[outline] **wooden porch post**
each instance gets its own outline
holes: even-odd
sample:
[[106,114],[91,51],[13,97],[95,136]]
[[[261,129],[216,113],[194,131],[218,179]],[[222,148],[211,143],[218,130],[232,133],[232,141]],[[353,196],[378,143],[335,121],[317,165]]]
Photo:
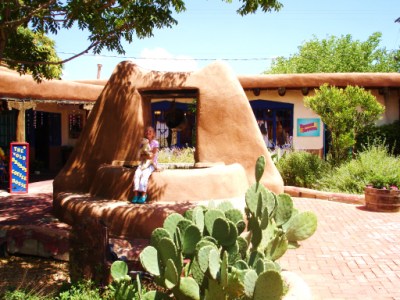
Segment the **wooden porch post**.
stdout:
[[16,129],[16,141],[19,142],[26,142],[25,133],[25,111],[28,109],[35,109],[36,107],[36,103],[32,101],[7,101],[8,108],[9,110],[14,109],[18,110],[17,124]]

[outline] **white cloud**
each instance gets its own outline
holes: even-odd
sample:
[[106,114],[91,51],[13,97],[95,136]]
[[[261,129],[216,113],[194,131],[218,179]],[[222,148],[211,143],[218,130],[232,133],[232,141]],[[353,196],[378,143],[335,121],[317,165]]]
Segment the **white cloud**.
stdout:
[[140,54],[140,59],[136,59],[135,62],[137,64],[141,67],[150,70],[161,71],[184,72],[196,71],[199,67],[196,61],[192,57],[183,55],[177,55],[175,56],[163,48],[153,48],[155,49],[144,48]]

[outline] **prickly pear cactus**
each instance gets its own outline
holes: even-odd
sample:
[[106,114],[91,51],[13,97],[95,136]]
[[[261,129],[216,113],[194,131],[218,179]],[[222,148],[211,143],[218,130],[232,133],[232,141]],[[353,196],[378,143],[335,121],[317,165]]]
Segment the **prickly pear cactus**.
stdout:
[[[276,195],[260,184],[265,169],[265,158],[261,156],[257,160],[255,170],[256,183],[249,187],[245,195],[246,206],[244,213],[236,209],[228,202],[216,204],[211,202],[208,207],[201,206],[188,210],[182,215],[175,212],[166,218],[162,227],[153,231],[150,243],[140,254],[140,260],[144,269],[154,276],[155,281],[173,293],[174,298],[178,299],[281,299],[283,291],[283,281],[280,274],[281,269],[277,261],[293,246],[298,246],[298,242],[311,236],[317,228],[317,217],[311,212],[298,212],[294,207],[292,198],[285,194]],[[149,292],[141,298],[156,299],[153,297],[166,297],[164,294]]]

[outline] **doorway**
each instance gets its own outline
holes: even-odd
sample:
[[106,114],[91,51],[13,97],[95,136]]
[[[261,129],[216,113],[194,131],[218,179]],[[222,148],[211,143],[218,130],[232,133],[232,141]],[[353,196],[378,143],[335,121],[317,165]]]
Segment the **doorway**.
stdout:
[[35,162],[35,163],[40,165],[44,169],[54,169],[53,162],[58,160],[54,156],[61,146],[61,114],[41,111],[28,110],[26,113],[26,141],[30,144],[31,154],[31,163]]
[[284,148],[291,147],[293,134],[293,109],[294,105],[290,103],[277,102],[265,100],[255,100],[250,102],[252,109],[264,138],[267,147],[273,149],[277,147]]

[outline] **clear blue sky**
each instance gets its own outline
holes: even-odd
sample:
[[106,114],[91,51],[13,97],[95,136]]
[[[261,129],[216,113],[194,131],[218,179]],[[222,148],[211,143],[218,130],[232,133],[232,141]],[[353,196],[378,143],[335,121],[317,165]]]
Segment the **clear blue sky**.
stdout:
[[[272,59],[277,56],[289,56],[297,52],[300,45],[314,36],[321,39],[331,35],[338,36],[351,34],[354,40],[365,41],[374,31],[383,33],[381,45],[389,50],[400,48],[400,23],[393,22],[400,17],[400,0],[338,0],[334,1],[318,0],[281,0],[284,6],[279,12],[265,13],[260,12],[242,17],[235,12],[241,5],[236,0],[231,5],[221,0],[187,0],[185,12],[175,15],[178,24],[172,28],[155,30],[153,38],[136,39],[130,44],[123,42],[126,54],[123,58],[116,53],[103,52],[101,56],[85,55],[65,64],[63,80],[95,79],[97,74],[97,64],[102,64],[101,79],[107,79],[120,61],[131,60],[145,68],[163,71],[190,71],[199,69],[217,59],[225,59],[237,75],[259,74],[267,69]],[[53,37],[56,41],[56,48],[61,58],[65,59],[71,55],[66,53],[78,53],[88,47],[87,34],[78,30],[70,30]]]

